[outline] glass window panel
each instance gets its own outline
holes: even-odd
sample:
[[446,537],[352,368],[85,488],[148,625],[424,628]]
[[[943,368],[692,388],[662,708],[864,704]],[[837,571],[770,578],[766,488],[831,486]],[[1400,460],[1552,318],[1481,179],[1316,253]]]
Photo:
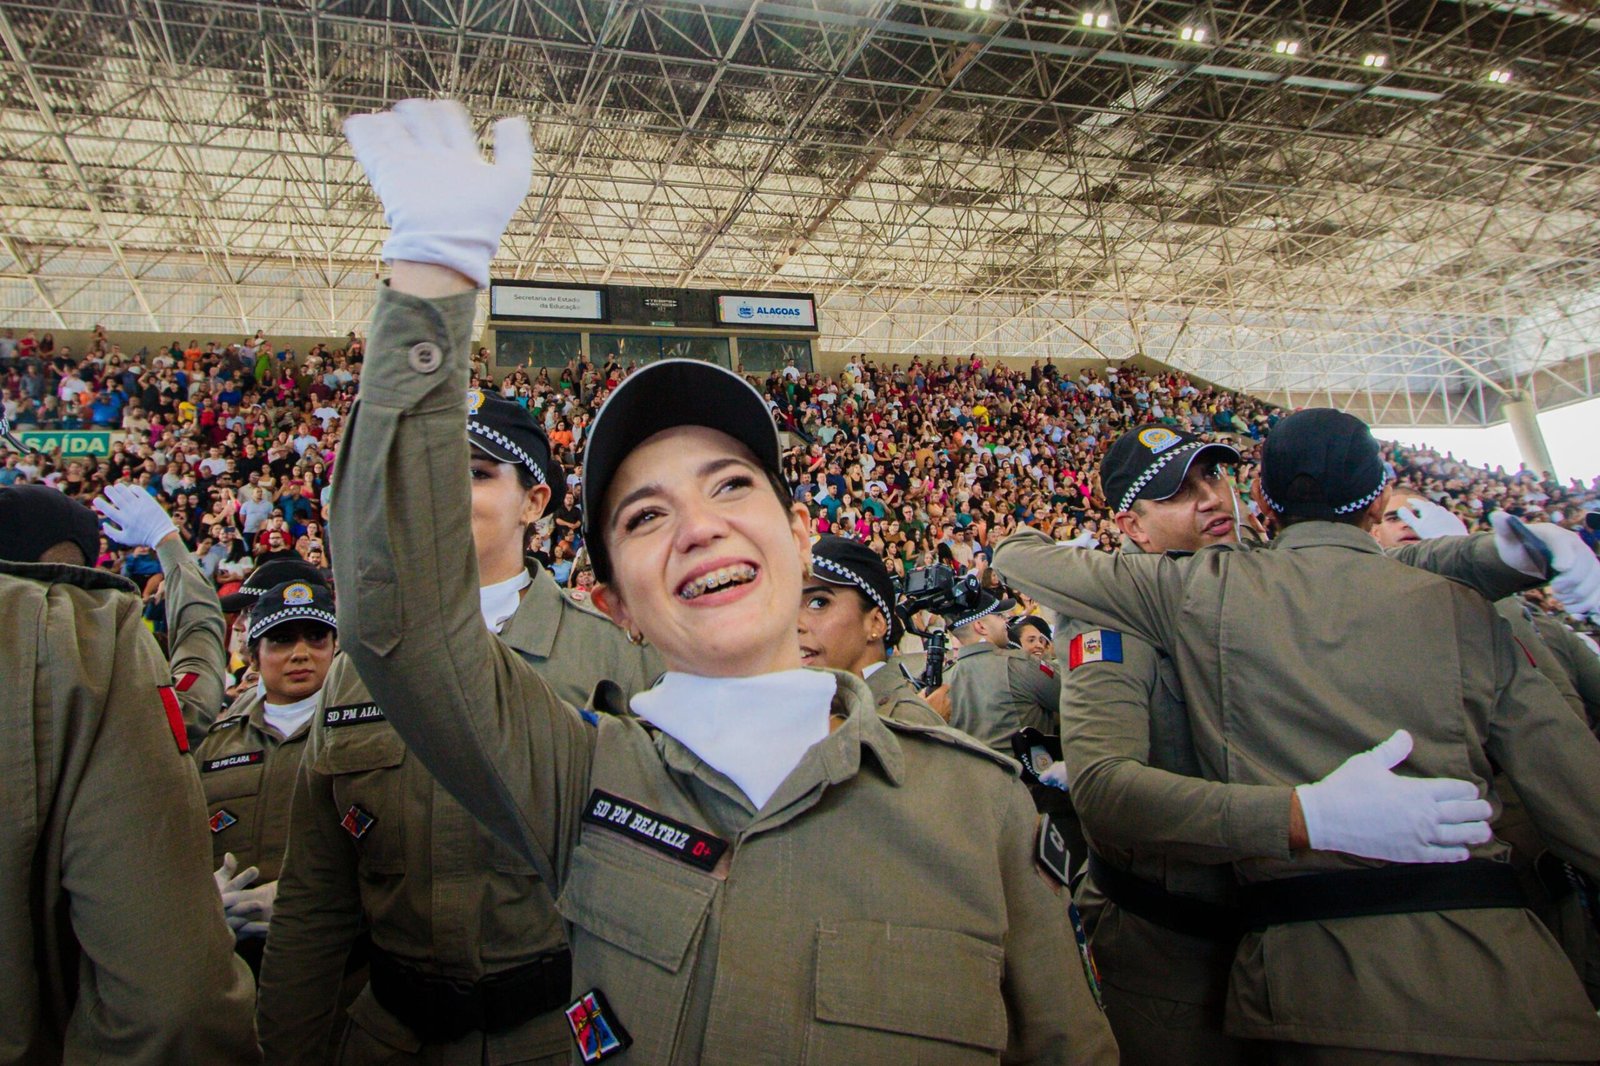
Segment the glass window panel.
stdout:
[[730,339],[726,337],[702,336],[662,337],[664,358],[687,358],[710,362],[728,369],[732,367]]
[[495,339],[496,344],[495,359],[496,367],[505,370],[522,367],[559,369],[578,359],[581,353],[581,335],[577,333],[560,333],[540,331],[525,331],[497,329]]
[[591,333],[590,338],[590,361],[599,367],[614,359],[626,369],[629,365],[638,366],[660,360],[662,338],[656,335]]
[[807,373],[813,370],[813,357],[811,340],[806,338],[738,337],[740,369],[747,374],[765,373],[780,369],[790,364],[803,373]]

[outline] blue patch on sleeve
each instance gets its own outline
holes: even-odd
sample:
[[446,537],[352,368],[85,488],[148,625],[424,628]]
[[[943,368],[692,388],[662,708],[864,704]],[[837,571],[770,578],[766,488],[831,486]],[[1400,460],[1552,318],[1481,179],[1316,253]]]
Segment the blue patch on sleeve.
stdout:
[[586,708],[580,710],[580,715],[589,725],[598,727],[600,721],[599,716],[595,711]]

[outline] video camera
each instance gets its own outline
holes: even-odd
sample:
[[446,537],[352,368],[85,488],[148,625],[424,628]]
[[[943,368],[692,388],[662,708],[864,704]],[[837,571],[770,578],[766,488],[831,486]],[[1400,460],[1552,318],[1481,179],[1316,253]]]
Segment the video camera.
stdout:
[[944,629],[928,631],[917,629],[912,617],[923,610],[942,615],[955,613],[963,608],[978,606],[980,584],[976,574],[970,572],[959,577],[951,568],[941,563],[911,570],[898,585],[897,612],[905,629],[923,639],[926,652],[926,665],[922,675],[911,679],[924,693],[938,687],[942,682],[947,637]]

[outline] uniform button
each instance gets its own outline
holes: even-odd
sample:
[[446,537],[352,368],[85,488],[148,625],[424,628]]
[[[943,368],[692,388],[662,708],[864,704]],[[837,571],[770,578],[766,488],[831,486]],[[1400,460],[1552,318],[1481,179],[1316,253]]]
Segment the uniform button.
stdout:
[[428,374],[437,370],[443,361],[443,354],[441,349],[438,345],[431,342],[421,342],[412,346],[409,352],[408,361],[410,368],[419,373]]

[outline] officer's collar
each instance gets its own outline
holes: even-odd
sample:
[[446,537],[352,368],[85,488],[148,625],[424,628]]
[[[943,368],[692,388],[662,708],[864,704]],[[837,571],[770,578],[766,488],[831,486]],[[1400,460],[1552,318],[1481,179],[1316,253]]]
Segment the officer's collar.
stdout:
[[[838,682],[830,713],[843,720],[829,735],[811,747],[763,808],[777,813],[820,783],[833,785],[850,779],[860,771],[862,748],[870,750],[879,769],[891,784],[900,786],[904,773],[904,755],[899,741],[877,715],[877,702],[866,682],[854,674],[829,670]],[[737,786],[668,734],[647,726],[655,735],[668,768],[685,775],[711,777],[727,782],[725,793],[743,798]]]
[[1382,550],[1370,533],[1354,525],[1325,521],[1309,520],[1296,523],[1281,531],[1273,538],[1270,545],[1273,549],[1290,550],[1312,547],[1342,547],[1373,554],[1381,554]]
[[553,649],[567,601],[549,573],[537,561],[529,559],[528,566],[532,581],[523,594],[517,610],[502,626],[499,637],[515,650],[541,658],[548,658]]

